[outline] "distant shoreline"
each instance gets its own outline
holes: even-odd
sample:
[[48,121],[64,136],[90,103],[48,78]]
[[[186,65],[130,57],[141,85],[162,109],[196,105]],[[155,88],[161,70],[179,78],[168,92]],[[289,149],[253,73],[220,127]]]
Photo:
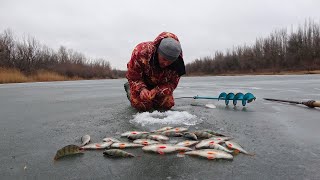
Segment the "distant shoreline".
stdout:
[[311,71],[289,71],[271,72],[263,72],[245,73],[231,73],[213,74],[190,74],[186,76],[188,77],[193,77],[210,76],[239,76],[256,75],[305,75],[316,74],[320,74],[320,70],[315,70]]
[[[97,80],[100,78],[86,79],[80,78],[78,77],[70,78],[53,73],[44,72],[40,73],[35,76],[28,76],[30,77],[25,76],[21,73],[16,71],[14,72],[4,71],[0,69],[0,84],[22,83],[43,82],[64,81],[88,80]],[[195,77],[216,76],[237,76],[258,75],[305,75],[316,74],[320,74],[320,70],[315,70],[313,71],[283,71],[275,73],[276,72],[266,72],[244,73],[236,73],[214,74],[190,74],[183,77]],[[107,79],[108,78],[104,78],[100,80]],[[123,79],[121,78],[116,78],[119,79]]]

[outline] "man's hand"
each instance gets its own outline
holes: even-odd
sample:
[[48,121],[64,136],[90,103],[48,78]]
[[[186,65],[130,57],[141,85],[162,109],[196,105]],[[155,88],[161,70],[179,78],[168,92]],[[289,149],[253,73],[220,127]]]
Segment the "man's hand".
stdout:
[[150,92],[150,95],[151,99],[154,99],[158,91],[154,88],[154,90],[153,88]]
[[143,100],[150,100],[154,99],[155,95],[156,97],[157,91],[158,90],[154,89],[150,90],[150,91],[147,89],[143,89],[140,93],[140,99]]
[[147,89],[143,89],[140,93],[140,99],[143,100],[150,100],[150,91]]

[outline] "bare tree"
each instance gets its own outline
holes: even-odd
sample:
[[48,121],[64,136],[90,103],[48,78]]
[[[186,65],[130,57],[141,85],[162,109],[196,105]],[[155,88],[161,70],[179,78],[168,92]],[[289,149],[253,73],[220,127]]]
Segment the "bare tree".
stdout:
[[213,54],[215,54],[213,58],[206,57],[197,59],[193,62],[186,65],[188,74],[213,74],[230,73],[234,72],[239,73],[262,72],[279,72],[282,70],[313,70],[320,69],[320,29],[318,24],[311,20],[304,22],[304,26],[299,26],[297,30],[288,34],[286,29],[278,30],[272,33],[266,38],[258,38],[253,46],[246,45],[235,47],[231,50],[227,50],[227,53],[224,54],[218,51]]
[[[12,31],[6,29],[0,36],[0,67],[17,69],[27,75],[34,74],[41,70],[51,71],[65,76],[72,77],[78,77],[87,79],[94,78],[113,78],[124,77],[125,75],[122,71],[112,70],[109,62],[103,59],[92,60],[87,58],[83,54],[67,48],[61,45],[57,52],[46,46],[40,44],[36,39],[31,37],[23,38],[22,41],[15,41]],[[116,71],[117,75],[112,74]]]

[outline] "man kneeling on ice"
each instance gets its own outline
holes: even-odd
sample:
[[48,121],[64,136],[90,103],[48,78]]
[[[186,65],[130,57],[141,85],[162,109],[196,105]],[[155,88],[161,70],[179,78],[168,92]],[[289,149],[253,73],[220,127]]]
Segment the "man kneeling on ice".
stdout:
[[144,42],[137,45],[133,51],[131,58],[127,66],[128,70],[126,76],[128,81],[124,86],[127,93],[127,96],[130,101],[132,106],[140,111],[147,111],[152,109],[163,110],[168,110],[175,105],[174,104],[173,92],[177,86],[180,78],[185,72],[185,66],[184,64],[181,46],[177,36],[175,34],[167,32],[162,32],[154,41]]

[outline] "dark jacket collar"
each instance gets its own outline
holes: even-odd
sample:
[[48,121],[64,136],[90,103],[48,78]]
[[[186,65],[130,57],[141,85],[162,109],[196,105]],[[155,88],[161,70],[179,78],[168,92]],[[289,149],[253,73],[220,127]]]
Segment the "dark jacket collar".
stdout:
[[[182,57],[180,55],[177,60],[167,67],[168,68],[172,70],[177,72],[179,76],[183,76],[182,75],[186,74],[185,67],[185,65]],[[155,68],[160,69],[161,69],[161,68],[159,64],[158,56],[157,55],[157,50],[153,55],[149,63],[151,63],[149,64]]]

